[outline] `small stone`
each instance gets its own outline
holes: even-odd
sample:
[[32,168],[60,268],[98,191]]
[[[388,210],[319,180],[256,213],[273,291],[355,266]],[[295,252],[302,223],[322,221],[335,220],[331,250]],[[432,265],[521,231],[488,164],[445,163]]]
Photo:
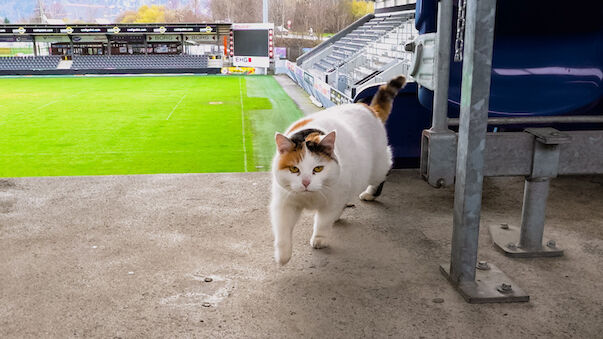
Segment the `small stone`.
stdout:
[[432,299],[432,302],[435,303],[443,303],[444,301],[444,299],[442,298],[436,298]]
[[198,321],[201,323],[203,323],[205,321],[202,319]]
[[331,300],[335,301],[336,299],[336,297],[332,297]]
[[208,302],[203,302],[202,305],[204,307],[209,307],[212,305]]
[[128,274],[129,275],[134,275],[134,272],[133,271],[129,271]]
[[211,282],[214,280],[210,277],[207,277],[203,280],[206,282]]
[[95,249],[99,246],[93,245],[95,246],[92,246],[93,249]]

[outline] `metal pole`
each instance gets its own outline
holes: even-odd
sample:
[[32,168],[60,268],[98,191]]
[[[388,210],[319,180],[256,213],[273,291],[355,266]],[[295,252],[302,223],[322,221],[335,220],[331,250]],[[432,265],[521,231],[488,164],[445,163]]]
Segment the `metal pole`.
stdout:
[[460,118],[457,153],[453,231],[451,249],[450,278],[454,284],[475,280],[483,180],[484,155],[489,99],[494,31],[496,0],[468,0],[466,12],[466,28],[464,41],[464,58],[461,97]]
[[34,57],[37,57],[38,53],[36,41],[36,36],[34,36],[36,35],[32,36],[33,49]]
[[438,14],[436,48],[437,52],[436,57],[436,74],[434,94],[433,111],[432,125],[431,130],[434,132],[442,132],[448,130],[447,119],[449,79],[450,63],[450,55],[453,0],[441,0],[439,3]]
[[268,23],[268,0],[263,0],[262,13],[263,23]]
[[70,52],[71,57],[73,60],[74,52],[74,46],[73,41],[71,36],[69,36]]
[[550,178],[527,178],[525,181],[524,195],[522,213],[522,221],[521,225],[519,247],[526,250],[536,250],[542,248],[546,205],[548,198]]

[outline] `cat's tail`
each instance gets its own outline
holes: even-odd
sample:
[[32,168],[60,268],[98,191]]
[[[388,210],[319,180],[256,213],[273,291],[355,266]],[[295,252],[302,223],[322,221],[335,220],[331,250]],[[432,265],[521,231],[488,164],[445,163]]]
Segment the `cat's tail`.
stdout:
[[373,98],[371,102],[370,107],[376,116],[378,118],[379,118],[384,124],[390,115],[393,101],[396,96],[401,88],[403,88],[406,83],[406,78],[401,75],[391,80],[386,84],[380,86],[377,92]]

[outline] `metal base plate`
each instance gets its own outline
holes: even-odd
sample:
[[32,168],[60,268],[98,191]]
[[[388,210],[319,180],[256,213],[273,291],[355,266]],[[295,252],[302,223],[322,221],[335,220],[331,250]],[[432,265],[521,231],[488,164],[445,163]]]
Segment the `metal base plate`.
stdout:
[[[518,245],[520,237],[520,230],[518,227],[508,226],[508,228],[504,228],[499,225],[489,225],[489,232],[493,241],[495,246],[503,252],[506,256],[513,257],[529,258],[538,257],[552,257],[563,256],[563,250],[555,246],[551,247],[546,245],[548,243],[548,239],[543,239],[544,243],[540,249],[532,250],[521,249]],[[516,246],[509,247],[508,244],[515,244]]]
[[[456,288],[463,297],[469,303],[498,303],[525,302],[529,302],[529,295],[522,290],[517,284],[513,282],[499,269],[496,266],[489,263],[490,270],[476,270],[476,280],[471,282],[463,282],[456,284],[450,279],[449,270],[449,264],[444,264],[440,266],[440,271]],[[505,293],[498,291],[503,283],[511,285],[511,291]]]

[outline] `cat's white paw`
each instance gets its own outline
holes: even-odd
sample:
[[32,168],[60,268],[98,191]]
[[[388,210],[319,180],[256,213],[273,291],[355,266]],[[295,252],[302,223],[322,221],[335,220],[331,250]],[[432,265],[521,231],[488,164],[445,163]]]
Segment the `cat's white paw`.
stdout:
[[278,264],[283,265],[287,264],[290,260],[292,255],[292,247],[289,243],[289,245],[285,244],[276,244],[275,247],[275,260]]
[[312,236],[310,243],[313,248],[318,249],[324,248],[328,246],[326,237],[322,236]]
[[367,191],[365,191],[359,195],[359,198],[364,201],[371,201],[375,200],[375,196]]

